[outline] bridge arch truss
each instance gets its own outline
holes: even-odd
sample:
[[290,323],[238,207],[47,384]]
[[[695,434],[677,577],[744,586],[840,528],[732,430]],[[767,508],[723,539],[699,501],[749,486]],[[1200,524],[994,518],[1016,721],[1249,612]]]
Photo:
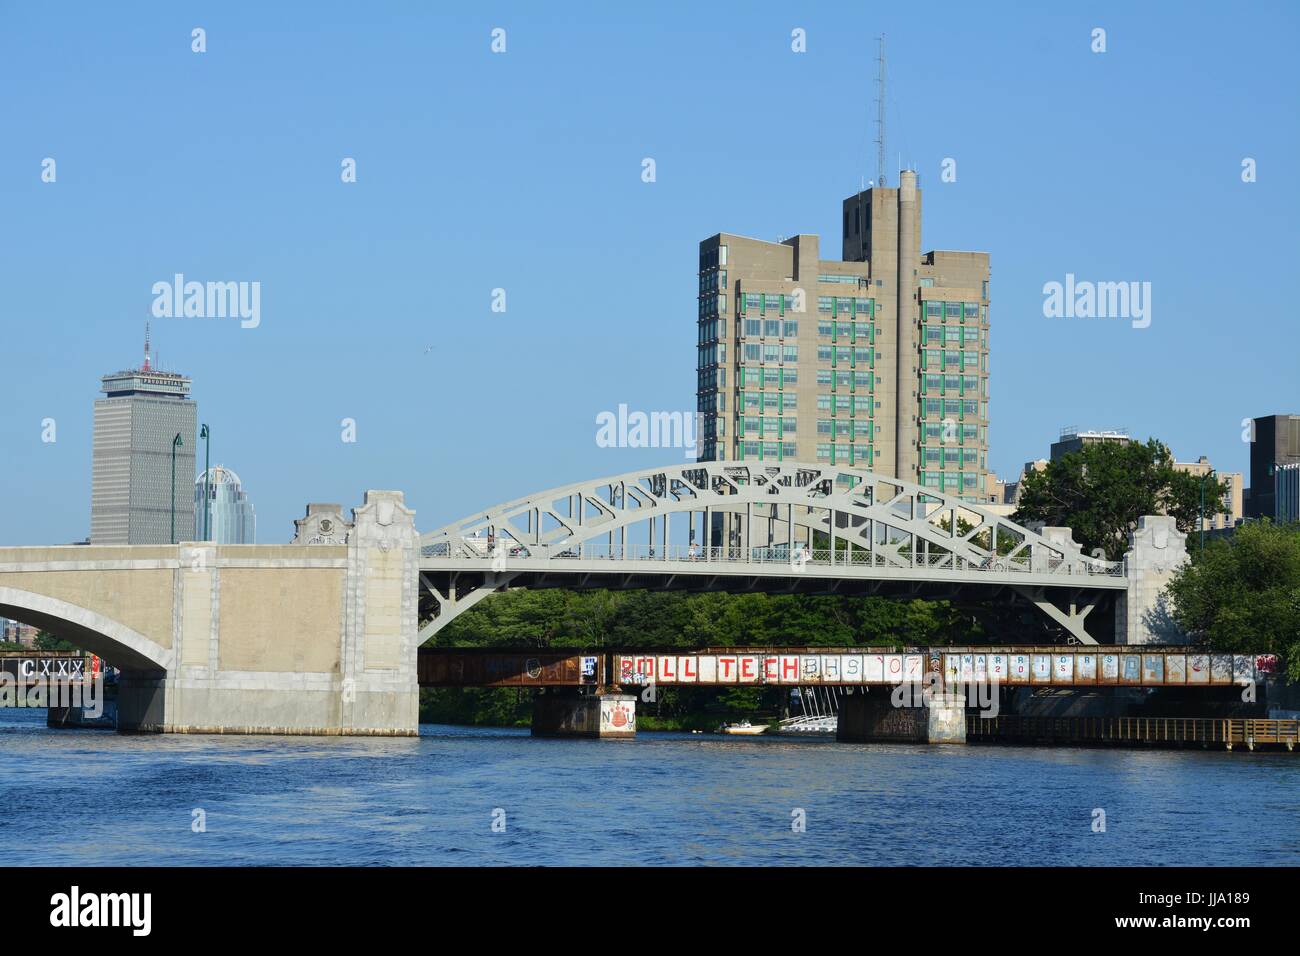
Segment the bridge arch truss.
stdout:
[[817,463],[686,462],[561,486],[489,508],[421,537],[421,584],[430,600],[421,642],[439,631],[455,617],[496,591],[519,586],[622,587],[835,592],[851,584],[855,590],[908,589],[917,594],[1008,591],[1031,602],[1066,631],[1072,642],[1094,643],[1083,622],[1104,596],[1127,587],[1122,564],[1088,556],[1064,533],[1036,532],[963,500],[862,469]]

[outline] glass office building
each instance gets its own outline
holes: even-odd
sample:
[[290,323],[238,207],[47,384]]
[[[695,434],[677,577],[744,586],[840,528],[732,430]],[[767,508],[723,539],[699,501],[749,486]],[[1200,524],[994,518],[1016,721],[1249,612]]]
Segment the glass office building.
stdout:
[[211,468],[208,473],[208,533],[205,539],[203,533],[204,511],[204,475],[200,475],[194,486],[194,508],[196,528],[196,539],[212,541],[217,544],[256,544],[256,519],[254,509],[242,487],[241,479],[234,471],[219,465]]

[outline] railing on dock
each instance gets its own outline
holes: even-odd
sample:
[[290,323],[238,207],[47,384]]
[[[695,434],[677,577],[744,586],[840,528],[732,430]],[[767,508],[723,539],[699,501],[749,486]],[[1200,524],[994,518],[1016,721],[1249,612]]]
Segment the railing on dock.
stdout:
[[1128,717],[1087,717],[1001,716],[990,718],[967,715],[967,739],[973,741],[1067,742],[1085,744],[1145,744],[1185,746],[1218,744],[1230,749],[1239,744],[1252,750],[1259,746],[1283,746],[1290,752],[1300,743],[1300,719],[1232,718]]

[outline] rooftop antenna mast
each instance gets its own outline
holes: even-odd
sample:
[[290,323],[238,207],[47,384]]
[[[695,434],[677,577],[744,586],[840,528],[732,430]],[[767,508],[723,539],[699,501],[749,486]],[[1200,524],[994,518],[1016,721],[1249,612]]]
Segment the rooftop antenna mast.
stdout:
[[150,354],[150,330],[149,323],[146,321],[145,350],[143,369],[145,371],[151,371]]
[[886,187],[886,134],[885,111],[885,37],[882,33],[878,39],[877,113],[877,137],[875,141],[877,146],[877,186]]

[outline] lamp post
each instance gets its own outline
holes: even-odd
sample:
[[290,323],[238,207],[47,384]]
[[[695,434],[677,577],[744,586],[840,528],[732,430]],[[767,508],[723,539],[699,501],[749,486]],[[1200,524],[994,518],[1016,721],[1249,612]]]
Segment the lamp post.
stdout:
[[209,485],[210,475],[210,432],[208,424],[202,424],[199,437],[205,441],[205,467],[203,493],[204,500],[202,526],[202,541],[208,541],[210,524],[209,518],[210,510]]
[[172,444],[171,461],[171,530],[170,537],[171,543],[176,544],[175,525],[175,509],[176,505],[175,492],[176,453],[178,447],[183,447],[183,439],[181,434],[177,433],[174,437]]
[[1205,488],[1205,480],[1211,474],[1208,471],[1201,476],[1200,487],[1200,551],[1204,552],[1205,520],[1205,500],[1204,496]]

